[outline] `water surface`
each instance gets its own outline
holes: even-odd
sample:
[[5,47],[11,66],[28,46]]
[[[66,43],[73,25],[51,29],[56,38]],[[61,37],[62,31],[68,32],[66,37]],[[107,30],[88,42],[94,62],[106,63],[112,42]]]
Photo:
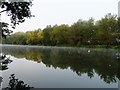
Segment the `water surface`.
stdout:
[[120,73],[118,72],[119,68],[120,61],[118,56],[118,50],[110,49],[98,49],[82,48],[78,48],[52,47],[32,46],[19,46],[3,45],[3,53],[7,55],[13,62],[7,65],[8,69],[2,71],[2,75],[3,79],[2,86],[5,87],[8,85],[9,80],[9,76],[14,73],[16,77],[22,80],[26,83],[36,88],[118,88],[118,79],[120,79]]

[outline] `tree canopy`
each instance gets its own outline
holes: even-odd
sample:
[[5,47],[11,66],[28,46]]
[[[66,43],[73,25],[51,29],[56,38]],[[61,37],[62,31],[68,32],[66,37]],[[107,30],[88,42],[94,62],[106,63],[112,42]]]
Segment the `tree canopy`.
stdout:
[[80,19],[76,22],[71,25],[64,24],[51,26],[51,25],[48,26],[42,30],[41,29],[30,31],[25,32],[27,33],[19,32],[15,33],[10,36],[5,40],[4,39],[4,43],[11,44],[29,45],[39,45],[56,46],[82,46],[86,45],[90,46],[95,45],[105,45],[105,47],[112,46],[118,46],[119,44],[120,36],[119,25],[118,25],[120,21],[116,16],[111,14],[108,14],[104,16],[104,17],[97,21],[94,21],[93,17],[88,20],[84,20]]
[[[0,1],[0,6],[1,10],[0,11],[0,15],[4,12],[8,13],[7,14],[8,17],[9,15],[10,19],[12,28],[15,28],[17,24],[23,23],[25,20],[25,18],[29,18],[32,17],[30,9],[31,5],[32,7],[32,2],[31,1],[25,2],[20,2],[16,1],[18,2],[8,1],[6,3],[6,0],[3,2],[4,1]],[[4,22],[0,22],[1,25],[0,26],[1,30],[0,28],[1,34],[2,36],[6,36],[7,35],[2,32],[7,32],[9,35],[10,32],[8,28],[7,29],[3,29],[2,25],[3,26],[8,27],[7,21],[6,23]]]

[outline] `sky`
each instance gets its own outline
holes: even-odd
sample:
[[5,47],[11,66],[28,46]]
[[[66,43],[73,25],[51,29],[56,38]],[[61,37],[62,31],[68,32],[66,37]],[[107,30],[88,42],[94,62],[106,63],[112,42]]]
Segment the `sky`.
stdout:
[[[70,25],[76,22],[80,19],[87,20],[92,17],[97,21],[98,20],[105,16],[106,14],[111,13],[117,15],[118,13],[118,1],[120,0],[34,0],[33,2],[33,6],[31,8],[32,15],[35,15],[35,17],[33,17],[30,19],[25,19],[27,20],[23,23],[19,25],[17,25],[16,29],[12,30],[15,32],[22,31],[24,32],[38,29],[39,28],[43,29],[44,28],[48,25],[52,25],[52,26],[56,24],[60,25],[61,24],[66,24]],[[10,23],[9,16],[8,18],[4,12],[1,17],[1,20],[6,22]]]

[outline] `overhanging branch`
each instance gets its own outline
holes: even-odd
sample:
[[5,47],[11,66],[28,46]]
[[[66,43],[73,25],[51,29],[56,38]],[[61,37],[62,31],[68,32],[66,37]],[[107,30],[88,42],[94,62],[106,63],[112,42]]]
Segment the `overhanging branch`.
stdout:
[[4,12],[8,10],[4,10],[0,12],[0,15],[3,11]]

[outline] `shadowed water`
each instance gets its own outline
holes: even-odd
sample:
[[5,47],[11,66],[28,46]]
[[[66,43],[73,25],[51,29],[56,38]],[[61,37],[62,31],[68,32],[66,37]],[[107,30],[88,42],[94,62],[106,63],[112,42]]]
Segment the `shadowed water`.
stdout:
[[15,75],[26,83],[36,88],[117,88],[118,86],[118,79],[120,79],[120,73],[118,72],[119,68],[120,61],[119,52],[118,50],[110,49],[99,49],[79,48],[75,48],[55,47],[49,47],[29,46],[17,46],[3,45],[3,53],[7,55],[13,61],[12,63],[8,65],[8,69],[3,71],[2,74],[3,79],[4,77],[2,84],[5,88],[8,84],[9,76],[14,73]]

